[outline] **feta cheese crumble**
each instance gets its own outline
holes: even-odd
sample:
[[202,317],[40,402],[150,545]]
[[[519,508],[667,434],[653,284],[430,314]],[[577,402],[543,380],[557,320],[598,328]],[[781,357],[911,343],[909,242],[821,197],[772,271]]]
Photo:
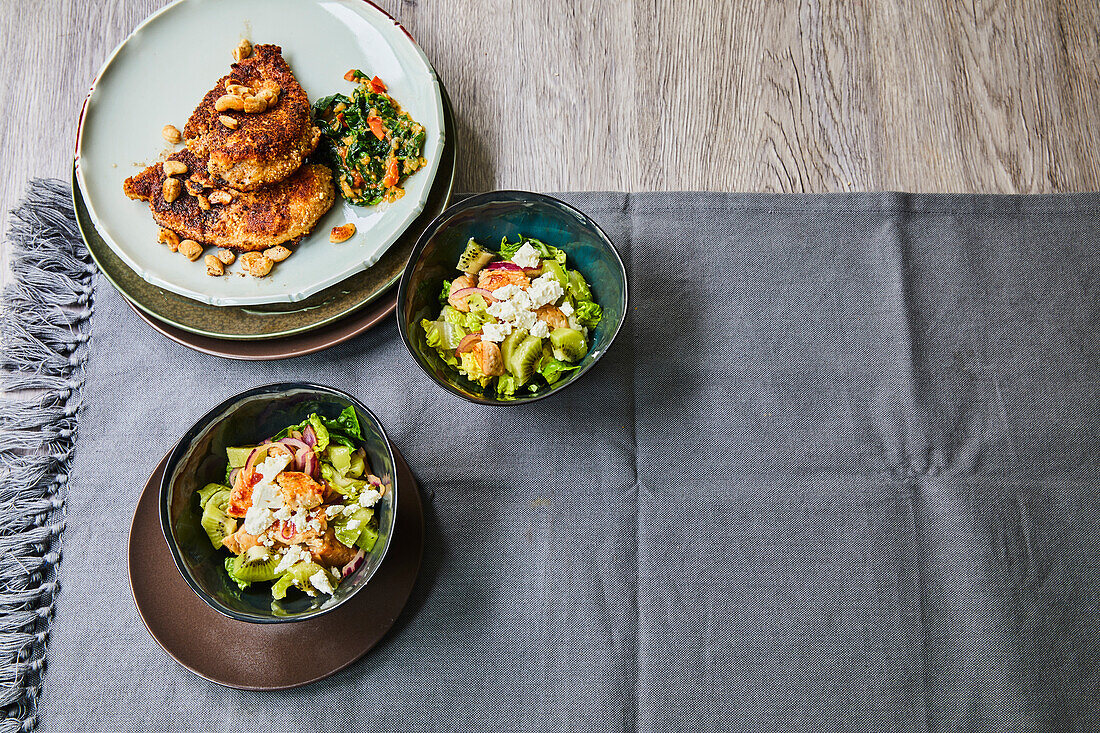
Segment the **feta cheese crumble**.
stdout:
[[369,508],[375,506],[381,498],[381,493],[372,488],[365,491],[360,495],[359,504],[363,507]]
[[488,306],[487,311],[489,315],[504,321],[511,321],[515,320],[519,312],[518,308],[514,302],[509,300],[500,300]]
[[496,342],[501,342],[510,334],[513,329],[510,323],[505,322],[496,324],[488,323],[483,324],[482,329],[482,340]]
[[515,319],[514,328],[522,330],[531,331],[537,321],[537,315],[532,311],[529,310],[519,311]]
[[319,591],[330,595],[335,591],[328,576],[322,569],[311,576],[310,577],[310,583]]
[[294,565],[300,562],[308,562],[312,560],[312,556],[300,546],[294,545],[287,548],[282,558],[276,567],[274,573],[279,574],[287,570]]
[[527,292],[531,300],[533,308],[537,308],[554,302],[564,294],[564,290],[556,278],[552,274],[547,273],[534,280]]
[[540,338],[545,338],[549,336],[549,326],[543,321],[536,321],[530,329],[530,335]]
[[518,286],[513,284],[509,284],[492,291],[492,296],[499,301],[505,301],[511,299],[524,290]]
[[558,307],[566,317],[573,315],[575,311],[572,305],[569,301],[565,301]]
[[282,507],[282,503],[274,479],[291,462],[291,456],[284,453],[270,455],[254,469],[260,479],[253,488],[251,500],[252,504],[247,511],[244,522],[244,532],[253,535],[261,535],[274,521],[274,511]]
[[539,266],[540,258],[538,251],[528,242],[520,247],[511,258],[512,262],[524,268],[534,268]]
[[342,505],[335,504],[327,507],[325,511],[327,518],[331,519],[339,515],[343,511],[345,507]]

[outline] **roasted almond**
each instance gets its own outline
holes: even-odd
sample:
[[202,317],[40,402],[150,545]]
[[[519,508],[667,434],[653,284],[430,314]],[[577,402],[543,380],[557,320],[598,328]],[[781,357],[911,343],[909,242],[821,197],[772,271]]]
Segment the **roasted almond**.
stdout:
[[330,233],[330,242],[335,243],[341,243],[346,241],[352,237],[356,231],[356,226],[352,223],[348,223],[340,226],[333,227]]
[[162,185],[162,192],[165,202],[171,204],[178,198],[182,192],[182,185],[179,179],[170,177],[165,179]]
[[232,57],[235,62],[239,62],[251,55],[253,48],[251,42],[247,39],[242,39],[238,46],[233,49],[232,53]]
[[224,190],[215,190],[209,194],[208,200],[214,204],[223,204],[221,205],[229,204],[232,200],[232,194]]
[[239,122],[235,118],[225,115],[219,115],[219,120],[222,125],[229,129],[233,130],[237,129]]
[[215,109],[218,112],[233,111],[244,111],[245,107],[244,99],[238,95],[227,94],[218,98],[215,103]]
[[164,140],[169,143],[173,144],[177,144],[181,142],[182,136],[179,130],[174,125],[168,124],[163,127],[161,133]]
[[165,228],[161,228],[158,235],[158,242],[166,245],[173,252],[177,251],[180,241],[178,235],[172,230]]
[[292,254],[291,250],[281,245],[277,245],[264,251],[264,255],[271,260],[275,262],[280,262],[288,258]]
[[241,262],[250,275],[259,278],[266,276],[271,270],[274,263],[262,253],[256,252],[250,252],[243,254],[240,258]]
[[220,276],[224,275],[224,265],[214,254],[205,255],[204,262],[207,268],[207,274],[211,276]]
[[163,170],[166,176],[184,175],[188,170],[187,165],[179,161],[171,160],[163,162]]
[[185,239],[179,243],[178,251],[193,262],[198,260],[202,253],[203,249],[202,245],[193,240]]

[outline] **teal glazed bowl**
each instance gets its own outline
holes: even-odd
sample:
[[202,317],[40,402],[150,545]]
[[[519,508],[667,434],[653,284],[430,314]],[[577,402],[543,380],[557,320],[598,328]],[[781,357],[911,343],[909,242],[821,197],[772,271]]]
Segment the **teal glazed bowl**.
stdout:
[[[397,476],[390,444],[380,422],[360,401],[345,393],[325,386],[294,382],[267,385],[248,390],[217,405],[184,434],[169,455],[160,488],[159,505],[162,530],[178,570],[197,595],[216,611],[236,620],[257,623],[285,623],[314,618],[334,610],[366,586],[383,561],[392,540],[397,502]],[[223,565],[227,552],[214,549],[201,525],[197,491],[210,482],[224,483],[227,462],[226,447],[259,443],[288,425],[302,422],[312,411],[333,419],[348,406],[354,406],[361,427],[369,470],[381,479],[387,490],[376,506],[379,519],[379,539],[359,567],[340,582],[332,596],[294,593],[279,602],[272,599],[269,583],[256,583],[243,591],[230,579]]]
[[[581,378],[611,346],[626,316],[628,299],[626,268],[609,238],[590,217],[563,202],[543,194],[518,191],[496,191],[468,198],[444,211],[423,233],[413,250],[399,284],[397,310],[400,336],[419,366],[443,389],[471,402],[484,405],[504,406],[533,402],[561,391]],[[446,364],[426,341],[421,319],[436,320],[442,307],[439,298],[444,281],[458,277],[457,262],[470,237],[494,249],[504,236],[513,239],[520,234],[537,239],[566,251],[569,267],[579,270],[587,280],[603,313],[602,321],[590,332],[590,347],[579,368],[555,384],[536,393],[521,392],[506,400],[461,375],[456,369]]]

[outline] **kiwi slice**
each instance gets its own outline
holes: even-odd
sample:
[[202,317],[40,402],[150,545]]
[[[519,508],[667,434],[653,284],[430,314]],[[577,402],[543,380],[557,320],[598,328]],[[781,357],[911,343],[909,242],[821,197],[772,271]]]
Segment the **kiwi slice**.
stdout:
[[458,269],[468,274],[474,274],[478,272],[488,264],[493,259],[494,254],[478,245],[472,237],[468,242],[466,248],[460,257],[457,264]]
[[573,297],[578,301],[589,301],[593,300],[591,291],[583,276],[577,270],[570,270],[568,274],[569,278],[569,289]]
[[583,358],[587,351],[587,346],[584,335],[580,331],[570,328],[558,328],[550,333],[550,339],[553,349],[554,357],[562,361],[575,362]]
[[272,586],[272,594],[274,599],[279,600],[284,599],[291,585],[305,591],[317,592],[310,582],[310,578],[318,572],[325,570],[315,562],[300,562],[288,569]]
[[279,563],[279,557],[263,546],[254,546],[235,558],[230,576],[239,583],[263,582],[275,580],[279,577],[275,570]]
[[509,358],[505,358],[505,364],[508,370],[519,380],[520,384],[526,383],[533,375],[536,367],[542,355],[542,339],[534,336],[527,336],[519,345],[514,347]]
[[543,269],[544,273],[552,273],[564,289],[569,286],[569,278],[565,270],[560,263],[552,259],[543,259]]
[[522,329],[516,329],[506,337],[500,345],[501,354],[505,365],[509,365],[512,355],[516,348],[528,335],[527,331]]
[[224,490],[229,491],[230,487],[221,484],[213,483],[209,483],[202,489],[196,492],[199,498],[200,509],[204,509],[210,498],[215,494]]
[[215,549],[220,548],[225,538],[237,530],[237,521],[229,517],[226,511],[230,500],[230,492],[227,488],[213,493],[205,503],[200,524],[206,532]]

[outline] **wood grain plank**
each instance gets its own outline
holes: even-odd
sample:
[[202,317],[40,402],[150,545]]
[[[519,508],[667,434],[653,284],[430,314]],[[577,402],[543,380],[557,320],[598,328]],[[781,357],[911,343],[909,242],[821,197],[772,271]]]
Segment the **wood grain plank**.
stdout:
[[[888,190],[967,192],[1047,192],[1100,189],[1100,5],[1094,0],[781,0],[544,0],[380,0],[380,5],[406,25],[434,62],[454,101],[461,143],[457,187],[471,192],[493,188],[671,190],[695,189],[787,191]],[[95,3],[50,3],[10,0],[0,16],[0,140],[0,228],[32,175],[68,176],[77,117],[87,86],[112,48],[140,21],[169,0],[107,0]],[[6,250],[0,247],[0,280],[6,277]]]

